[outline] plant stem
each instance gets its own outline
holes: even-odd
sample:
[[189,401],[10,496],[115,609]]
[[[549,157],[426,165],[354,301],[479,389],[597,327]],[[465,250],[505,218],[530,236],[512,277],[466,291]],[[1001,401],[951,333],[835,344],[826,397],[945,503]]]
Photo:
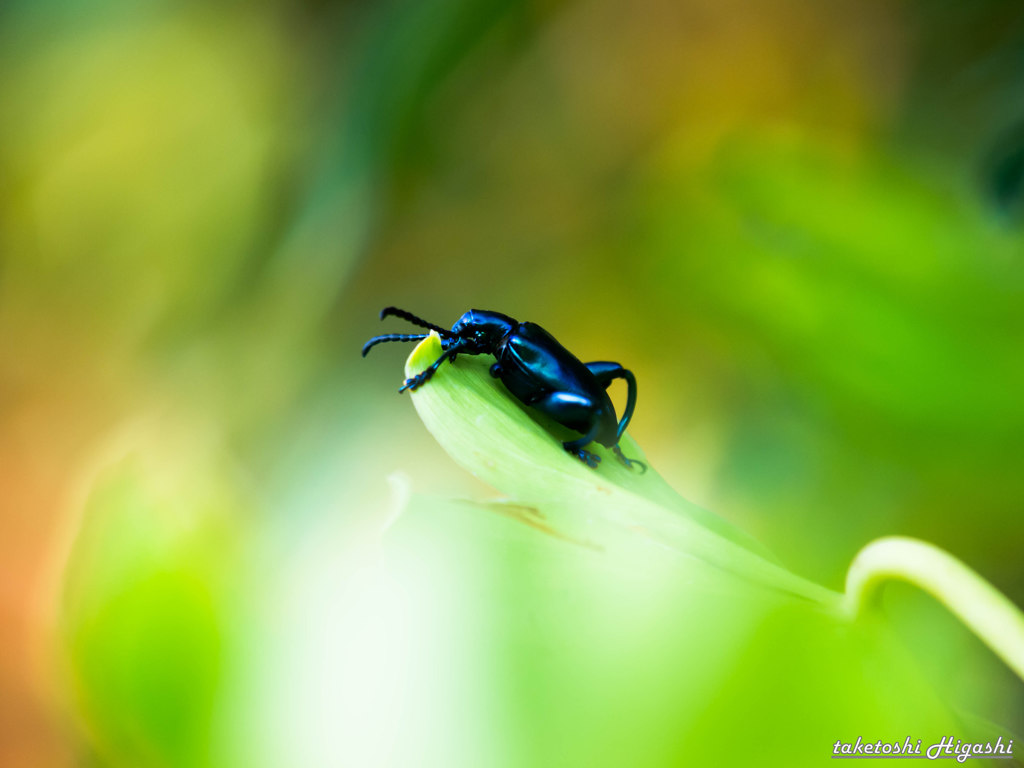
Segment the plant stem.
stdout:
[[870,543],[856,555],[847,576],[844,610],[851,620],[861,614],[873,600],[884,582],[891,579],[899,579],[919,587],[942,603],[1001,658],[1024,680],[1024,615],[1016,605],[970,568],[946,552],[925,542],[905,537],[886,537]]

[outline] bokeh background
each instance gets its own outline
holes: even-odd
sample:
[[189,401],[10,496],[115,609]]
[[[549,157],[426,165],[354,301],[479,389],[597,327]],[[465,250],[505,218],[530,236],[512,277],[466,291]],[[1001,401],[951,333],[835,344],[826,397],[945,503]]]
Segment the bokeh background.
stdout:
[[[485,498],[490,491],[449,460],[397,392],[406,347],[384,346],[362,361],[360,343],[385,329],[375,314],[392,303],[447,326],[471,306],[541,323],[582,358],[619,360],[638,375],[641,399],[630,432],[679,493],[751,532],[799,574],[839,590],[852,555],[874,537],[896,533],[922,537],[954,553],[1024,605],[1024,397],[1024,10],[1016,3],[676,0],[454,0],[224,3],[7,1],[0,12],[0,699],[0,764],[5,766],[284,765],[382,764],[371,743],[408,735],[366,726],[366,743],[331,751],[337,721],[361,722],[361,699],[336,699],[354,675],[400,680],[423,671],[389,664],[351,622],[397,600],[406,616],[417,601],[377,587],[361,591],[350,613],[333,614],[345,560],[401,485],[431,498]],[[887,598],[893,629],[943,699],[1007,725],[1024,723],[1022,684],[926,597],[896,587]],[[480,722],[503,723],[499,694],[474,710]],[[457,635],[474,669],[493,662],[473,639]],[[487,754],[483,728],[466,737],[466,754]],[[472,621],[456,606],[424,623]],[[437,706],[460,712],[456,694]]]

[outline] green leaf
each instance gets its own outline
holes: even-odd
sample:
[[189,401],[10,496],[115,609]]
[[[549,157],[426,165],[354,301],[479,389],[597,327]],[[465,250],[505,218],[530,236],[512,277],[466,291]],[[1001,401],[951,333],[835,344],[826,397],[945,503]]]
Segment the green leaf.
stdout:
[[[981,731],[940,702],[884,623],[863,608],[882,580],[898,577],[922,587],[946,605],[1016,670],[1024,657],[1024,619],[1012,604],[953,557],[921,542],[885,538],[868,546],[852,565],[845,597],[803,580],[777,564],[757,544],[715,516],[679,497],[652,469],[642,474],[624,467],[609,450],[590,445],[604,460],[593,470],[565,452],[560,443],[572,434],[516,401],[488,372],[489,359],[463,357],[440,367],[432,379],[411,394],[425,426],[458,463],[505,494],[504,500],[478,505],[580,546],[547,554],[519,539],[520,556],[507,565],[508,593],[503,614],[515,610],[525,574],[546,572],[549,577],[531,581],[529,618],[508,619],[502,627],[507,656],[523,675],[558,680],[567,688],[582,685],[563,652],[546,665],[521,659],[517,646],[542,626],[575,654],[601,667],[621,645],[630,646],[635,662],[611,699],[596,689],[583,696],[587,723],[614,706],[613,700],[659,702],[630,721],[629,734],[647,733],[651,765],[678,756],[675,743],[662,743],[660,709],[679,716],[678,729],[690,735],[689,753],[717,761],[716,745],[737,739],[736,712],[742,717],[749,748],[783,756],[792,744],[795,722],[768,715],[775,692],[788,687],[787,711],[798,721],[800,737],[832,738],[819,754],[825,760],[835,738],[855,739],[845,728],[875,728],[870,738],[892,741],[908,727],[925,740],[952,728],[965,737]],[[631,743],[626,733],[606,733],[591,746],[579,730],[576,745],[587,764],[615,764],[625,760]],[[554,750],[580,722],[561,703],[543,715]],[[407,377],[417,374],[442,356],[441,339],[433,333],[413,351],[406,365]],[[621,446],[628,456],[650,462],[627,436]],[[687,694],[665,686],[667,679],[695,689]],[[546,727],[533,721],[531,707],[527,727],[537,735]],[[488,563],[502,559],[491,543]],[[815,751],[801,748],[798,752],[811,761]],[[557,696],[558,684],[544,695]]]
[[[560,441],[569,438],[569,431],[518,402],[488,371],[489,359],[464,356],[440,368],[430,381],[412,392],[413,402],[424,424],[453,459],[477,477],[499,489],[520,518],[555,535],[601,549],[621,548],[629,538],[644,538],[768,586],[816,601],[835,609],[839,596],[795,575],[776,564],[759,544],[720,518],[678,496],[656,472],[637,444],[626,434],[621,444],[625,454],[649,464],[647,473],[625,467],[610,451],[595,443],[588,447],[603,458],[595,470],[565,452]],[[432,332],[411,354],[406,365],[406,376],[418,374],[442,355],[441,337]]]

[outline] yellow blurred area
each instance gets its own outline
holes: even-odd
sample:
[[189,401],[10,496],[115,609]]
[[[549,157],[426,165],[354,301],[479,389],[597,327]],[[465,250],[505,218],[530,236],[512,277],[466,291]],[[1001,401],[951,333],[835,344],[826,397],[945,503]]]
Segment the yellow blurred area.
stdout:
[[[279,134],[287,72],[280,41],[275,41],[267,19],[242,18],[206,11],[75,27],[43,44],[5,76],[5,175],[9,192],[5,197],[5,249],[20,256],[9,266],[14,287],[46,289],[52,299],[64,299],[67,311],[106,319],[109,332],[142,334],[169,311],[186,316],[208,310],[237,279],[249,252],[256,246],[275,163],[282,150]],[[23,295],[9,287],[14,299]]]
[[268,217],[269,186],[287,149],[281,133],[295,95],[283,42],[268,13],[169,7],[66,19],[55,9],[38,9],[7,20],[0,88],[0,167],[0,250],[4,255],[0,299],[0,333],[6,353],[2,361],[2,543],[4,648],[0,684],[7,702],[0,726],[0,764],[15,766],[71,765],[72,751],[61,735],[46,683],[52,683],[47,623],[53,615],[52,555],[68,538],[82,498],[74,484],[109,429],[147,405],[150,368],[145,361],[154,333],[202,328],[244,277]]

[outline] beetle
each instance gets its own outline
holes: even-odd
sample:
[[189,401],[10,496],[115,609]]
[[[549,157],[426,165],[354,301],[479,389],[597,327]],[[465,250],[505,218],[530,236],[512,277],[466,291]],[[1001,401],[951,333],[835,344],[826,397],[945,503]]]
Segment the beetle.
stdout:
[[[583,363],[540,326],[530,322],[521,322],[498,312],[472,309],[462,315],[450,331],[396,307],[385,307],[379,317],[395,316],[438,334],[441,338],[443,354],[422,372],[406,380],[399,391],[414,390],[427,383],[445,360],[454,361],[459,354],[492,354],[497,361],[490,367],[490,375],[499,379],[515,398],[581,435],[579,439],[562,442],[564,449],[591,467],[596,467],[602,458],[584,447],[595,441],[612,450],[621,462],[631,469],[634,464],[646,472],[646,465],[623,454],[619,442],[633,415],[637,397],[637,386],[634,374],[617,363],[603,361]],[[617,420],[614,406],[606,390],[615,379],[624,379],[628,386],[626,406],[621,420]],[[429,334],[384,334],[369,339],[362,348],[362,357],[381,342],[420,341]]]

